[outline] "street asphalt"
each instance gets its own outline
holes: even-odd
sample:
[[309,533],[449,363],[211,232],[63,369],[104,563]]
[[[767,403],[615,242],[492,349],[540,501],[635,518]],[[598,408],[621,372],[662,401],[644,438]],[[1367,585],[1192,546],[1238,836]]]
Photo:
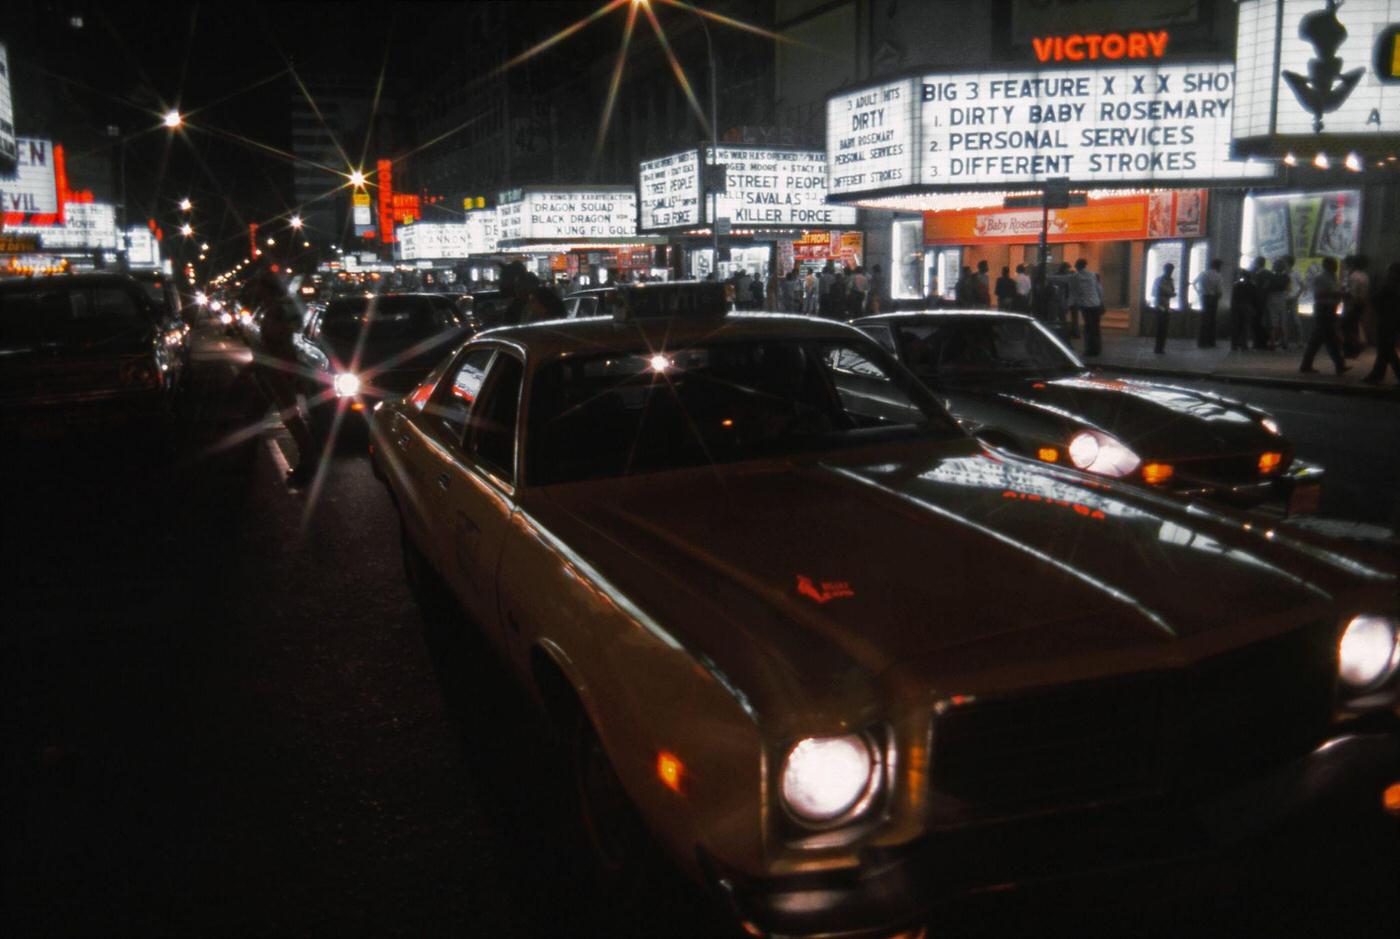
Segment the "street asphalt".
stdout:
[[[520,694],[466,624],[426,630],[404,582],[395,513],[352,434],[334,456],[316,495],[286,488],[279,467],[293,452],[283,430],[267,423],[241,378],[247,350],[203,333],[191,406],[192,430],[169,467],[146,454],[40,449],[4,460],[6,502],[0,552],[5,615],[0,623],[0,705],[6,798],[0,836],[0,931],[7,935],[85,934],[314,935],[527,935],[710,934],[722,927],[694,894],[680,887],[612,906],[600,903],[574,853],[566,794],[553,752]],[[930,935],[1321,934],[1392,936],[1400,915],[1400,844],[1395,827],[1332,825],[1289,829],[1264,845],[1163,867],[985,894],[940,905]],[[1355,521],[1394,522],[1400,431],[1385,404],[1255,388],[1248,397],[1275,411],[1303,455],[1330,467],[1324,510]]]

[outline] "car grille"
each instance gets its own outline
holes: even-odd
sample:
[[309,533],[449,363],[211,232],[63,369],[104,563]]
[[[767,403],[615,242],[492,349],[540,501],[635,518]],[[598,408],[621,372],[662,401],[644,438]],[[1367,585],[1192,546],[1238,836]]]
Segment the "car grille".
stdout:
[[1260,453],[1172,461],[1176,470],[1176,482],[1205,482],[1218,484],[1237,485],[1253,483],[1263,478],[1259,470]]
[[954,798],[974,816],[1008,816],[1126,799],[1170,789],[1216,785],[1305,752],[1322,737],[1330,717],[1335,667],[1326,630],[1308,628],[1189,667],[964,704],[935,717],[932,785],[937,793]]

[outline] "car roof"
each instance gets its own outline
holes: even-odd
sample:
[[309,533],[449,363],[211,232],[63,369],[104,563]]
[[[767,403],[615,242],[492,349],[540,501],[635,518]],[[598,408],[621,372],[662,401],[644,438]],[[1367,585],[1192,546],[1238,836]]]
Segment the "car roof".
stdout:
[[884,323],[963,318],[1004,319],[1008,320],[1035,321],[1033,317],[1026,314],[986,309],[938,309],[919,311],[900,311],[878,314],[858,318],[850,322],[857,325],[873,325]]
[[763,338],[817,338],[869,340],[852,327],[836,321],[788,314],[756,313],[732,313],[721,317],[661,317],[627,320],[604,317],[553,320],[523,325],[497,327],[478,334],[475,338],[505,341],[524,347],[527,352],[547,358],[580,352],[604,352],[610,349],[634,347],[640,343],[655,348],[714,339]]

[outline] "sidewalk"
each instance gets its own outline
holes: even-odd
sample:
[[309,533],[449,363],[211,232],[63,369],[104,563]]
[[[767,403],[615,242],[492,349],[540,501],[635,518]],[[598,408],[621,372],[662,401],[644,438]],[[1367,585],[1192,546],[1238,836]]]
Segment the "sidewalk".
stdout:
[[[1374,350],[1365,350],[1358,358],[1347,361],[1351,370],[1337,377],[1324,349],[1313,363],[1318,373],[1306,374],[1298,372],[1303,350],[1296,345],[1288,350],[1231,352],[1227,343],[1208,349],[1199,349],[1191,339],[1170,339],[1162,355],[1154,354],[1154,338],[1135,337],[1119,332],[1106,332],[1103,337],[1103,355],[1085,362],[1104,370],[1167,378],[1207,378],[1219,381],[1400,399],[1400,385],[1389,371],[1382,385],[1368,385],[1361,381],[1374,364]],[[1082,355],[1082,339],[1073,343],[1076,353]]]

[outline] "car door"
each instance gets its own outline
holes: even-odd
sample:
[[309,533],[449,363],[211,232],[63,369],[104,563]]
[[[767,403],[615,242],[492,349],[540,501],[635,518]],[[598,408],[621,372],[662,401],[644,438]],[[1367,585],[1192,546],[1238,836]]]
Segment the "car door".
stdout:
[[434,482],[443,493],[444,514],[439,520],[439,567],[473,618],[488,632],[499,635],[496,572],[515,505],[518,427],[524,372],[523,360],[510,348],[498,349],[467,420],[466,432],[453,458]]
[[414,401],[395,407],[384,446],[393,450],[386,458],[398,468],[397,478],[400,510],[415,542],[446,577],[449,572],[440,562],[438,542],[445,538],[438,529],[450,521],[446,497],[450,481],[449,468],[459,449],[466,432],[468,418],[478,396],[491,361],[496,353],[495,347],[478,345],[465,348],[446,369],[441,379],[416,414]]

